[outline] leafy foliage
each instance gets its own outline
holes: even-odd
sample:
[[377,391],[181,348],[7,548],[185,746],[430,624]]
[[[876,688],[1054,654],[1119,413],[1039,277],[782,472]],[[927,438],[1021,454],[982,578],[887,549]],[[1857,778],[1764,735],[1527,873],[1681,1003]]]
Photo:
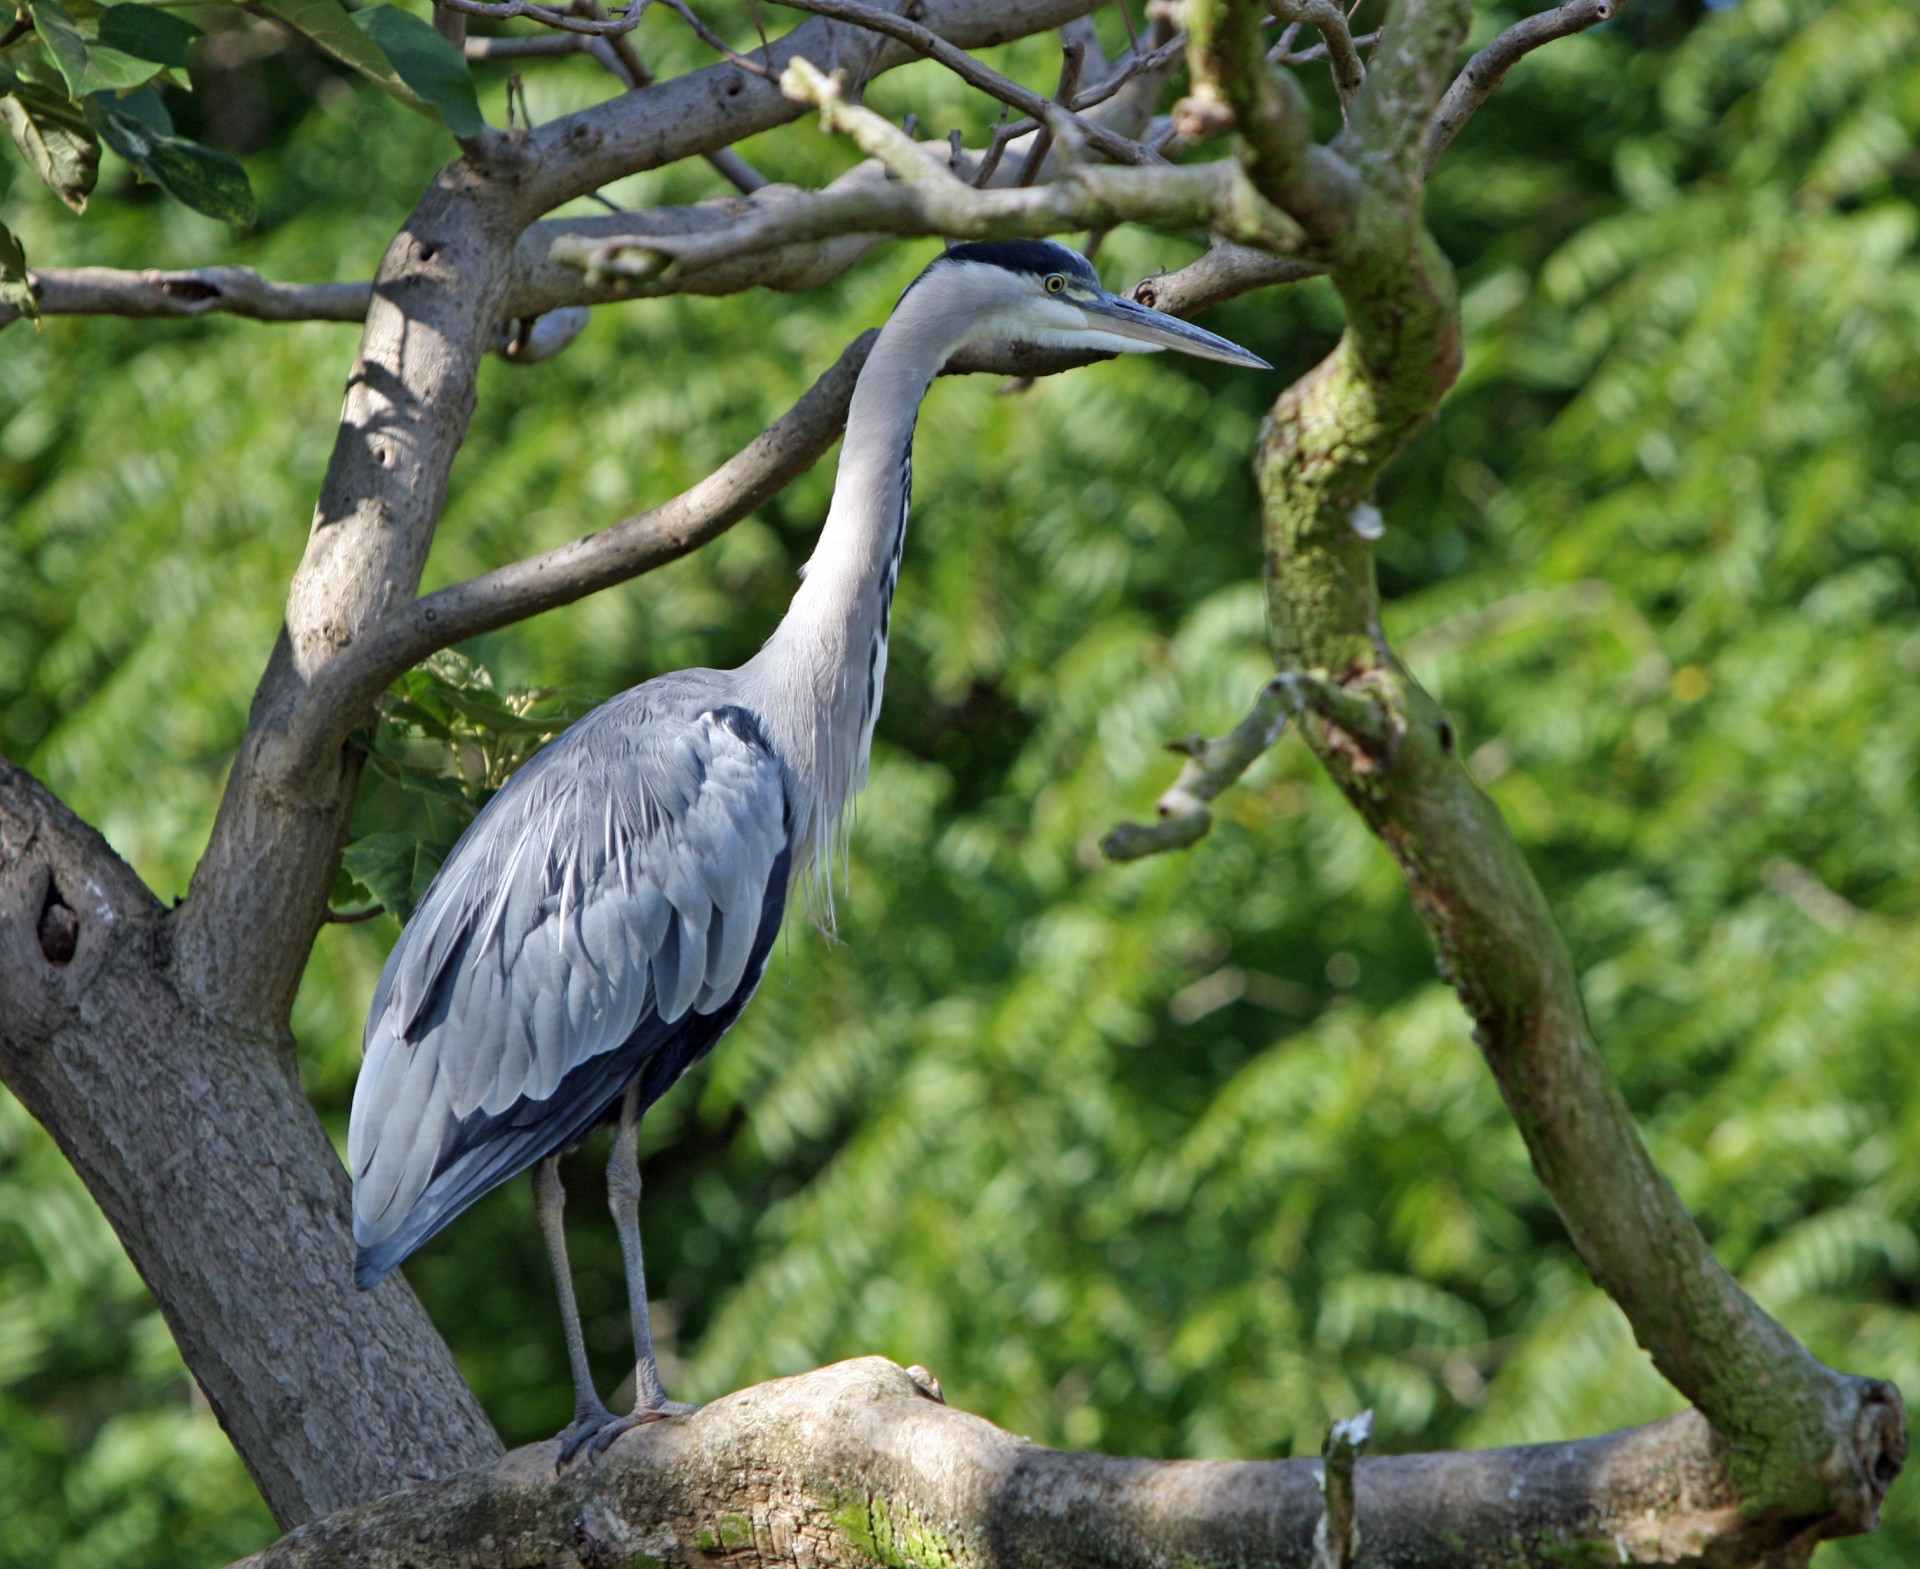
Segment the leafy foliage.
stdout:
[[[177,133],[160,88],[187,91],[198,47],[210,34],[226,40],[270,24],[253,20],[237,6],[211,3],[194,7],[209,23],[205,29],[170,7],[130,0],[22,0],[21,22],[0,46],[0,114],[26,166],[77,213],[84,213],[95,185],[103,146],[115,152],[138,175],[190,209],[239,226],[256,222],[256,204],[245,170],[229,152]],[[464,138],[486,129],[465,57],[421,17],[386,3],[351,12],[338,0],[263,0],[258,9],[377,85],[394,99]],[[12,232],[0,229],[0,303],[32,315],[23,248]]]
[[[1557,1438],[1647,1419],[1674,1403],[1566,1245],[1385,858],[1298,747],[1282,745],[1221,803],[1215,833],[1184,857],[1113,869],[1093,846],[1171,777],[1166,738],[1231,725],[1266,675],[1245,460],[1268,385],[1202,365],[1131,361],[998,398],[989,386],[941,384],[928,406],[880,740],[833,947],[796,923],[740,1027],[648,1121],[647,1239],[669,1387],[688,1398],[867,1350],[933,1366],[954,1400],[1041,1440],[1155,1455],[1316,1453],[1329,1418],[1373,1406],[1383,1449]],[[1920,384],[1920,37],[1906,0],[1747,0],[1721,9],[1638,3],[1616,25],[1533,56],[1475,120],[1436,177],[1431,214],[1462,275],[1469,344],[1465,382],[1383,491],[1389,631],[1441,697],[1565,923],[1598,1033],[1664,1168],[1749,1287],[1826,1361],[1920,1388],[1920,1067],[1909,1044],[1920,1009],[1920,518]],[[168,894],[185,889],[311,511],[351,333],[217,322],[57,322],[1,342],[0,734]],[[206,1563],[270,1534],[131,1273],[47,1140],[15,1109],[0,1119],[0,1514],[0,1562]],[[565,356],[529,372],[490,364],[429,576],[447,582],[555,544],[687,485],[748,440],[895,297],[927,249],[899,246],[808,297],[665,300],[606,314]],[[694,558],[414,672],[373,734],[341,908],[405,899],[492,787],[573,710],[513,686],[538,679],[582,702],[673,667],[737,662],[785,605],[831,485],[819,472]],[[335,99],[254,160],[265,222],[235,256],[281,275],[365,275],[445,144],[440,128],[369,92]],[[510,1440],[556,1430],[569,1397],[528,1195],[515,1186],[483,1202],[408,1268]],[[367,996],[395,927],[389,918],[322,933],[295,1016],[308,1086],[340,1130]],[[5,214],[36,251],[146,266],[190,255],[195,240],[161,209],[100,203],[81,232],[53,195],[15,191]],[[1314,286],[1229,307],[1217,327],[1295,371],[1339,330],[1332,298]],[[595,1361],[609,1380],[626,1355],[617,1247],[595,1204],[578,1203],[575,1254]],[[980,106],[918,67],[873,84],[877,107],[975,126]],[[1820,1564],[1902,1565],[1920,1551],[1912,1483],[1896,1488],[1882,1537],[1822,1548]],[[845,152],[797,132],[744,149],[775,178],[815,179]],[[542,119],[604,92],[586,61],[528,77]],[[1181,259],[1185,247],[1118,231],[1101,254],[1111,281]],[[699,62],[685,34],[654,14],[636,37],[662,71]],[[691,166],[625,182],[624,203],[708,195]],[[1038,43],[1000,62],[1045,88],[1058,64]]]
[[403,823],[356,836],[343,853],[344,897],[370,896],[404,924],[464,828],[518,767],[590,705],[542,689],[519,687],[498,694],[491,674],[461,653],[445,650],[403,676],[387,696],[372,734],[360,740],[371,770],[388,789],[371,789],[360,815],[381,824]]

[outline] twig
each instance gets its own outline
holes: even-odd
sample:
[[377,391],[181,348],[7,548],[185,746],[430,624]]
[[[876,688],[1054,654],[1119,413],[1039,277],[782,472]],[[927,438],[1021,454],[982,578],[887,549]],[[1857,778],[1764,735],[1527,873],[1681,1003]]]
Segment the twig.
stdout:
[[1038,122],[1029,119],[1019,122],[1025,130],[1017,131],[1009,124],[1004,103],[1000,119],[991,135],[988,147],[973,178],[975,188],[985,188],[998,168],[1006,148],[1017,135],[1026,134],[1037,128]]
[[[1062,66],[1055,102],[1070,110],[1073,96],[1077,90],[1086,52],[1085,44],[1076,38],[1064,45]],[[1051,130],[1043,127],[1035,137],[1014,182],[1019,187],[1034,183],[1052,146],[1053,139]]]
[[1140,52],[1140,41],[1138,32],[1126,0],[1116,0],[1116,6],[1122,18],[1123,26],[1127,34],[1131,51],[1137,56]]
[[385,913],[385,906],[377,903],[368,909],[350,912],[337,911],[331,908],[327,910],[323,918],[326,923],[346,925],[361,923]]
[[1546,44],[1605,22],[1614,14],[1614,0],[1569,0],[1558,8],[1533,15],[1507,29],[1469,60],[1442,98],[1429,123],[1424,168],[1428,173],[1471,115],[1493,94],[1513,65],[1530,52]]
[[1365,73],[1349,31],[1346,15],[1333,0],[1273,0],[1273,13],[1276,19],[1292,24],[1304,23],[1312,26],[1321,34],[1343,111],[1364,83]]
[[436,10],[442,9],[495,20],[506,20],[523,17],[563,31],[595,36],[615,36],[629,32],[638,24],[650,0],[634,0],[625,13],[617,17],[600,19],[587,18],[526,0],[435,0]]
[[35,28],[31,14],[23,11],[18,15],[16,19],[0,36],[0,50],[10,47]]
[[[1041,95],[991,69],[929,29],[896,14],[850,0],[776,0],[791,8],[853,24],[892,38],[943,65],[975,87],[1044,123],[1053,106]],[[1143,145],[1093,122],[1075,120],[1075,128],[1089,146],[1114,162],[1130,165],[1154,164],[1164,161]]]
[[[1067,107],[1076,114],[1105,103],[1136,77],[1157,71],[1177,61],[1184,53],[1188,41],[1185,33],[1176,33],[1165,43],[1146,53],[1131,56],[1099,83],[1075,95]],[[1031,117],[1009,123],[1003,116],[973,183],[983,188],[997,167],[1006,145],[1041,128],[1041,122]]]
[[701,41],[731,63],[761,78],[770,78],[772,74],[768,67],[736,51],[709,28],[694,14],[686,0],[667,0],[668,4],[685,20]]
[[1373,1413],[1369,1409],[1331,1425],[1324,1443],[1319,1481],[1325,1506],[1314,1531],[1312,1569],[1351,1569],[1357,1558],[1360,1541],[1354,1480],[1355,1464],[1373,1436]]
[[[598,61],[631,91],[651,85],[655,79],[628,36],[615,36],[593,40],[588,47]],[[712,168],[744,194],[750,194],[770,182],[732,148],[719,148],[701,154]],[[574,0],[575,8],[585,14],[597,16],[604,14],[597,0]]]
[[623,278],[646,282],[667,274],[691,273],[754,252],[846,234],[942,235],[957,238],[1012,238],[1138,221],[1176,228],[1202,224],[1224,235],[1283,254],[1305,243],[1298,226],[1258,196],[1238,160],[1177,168],[1074,167],[1048,186],[976,190],[951,175],[938,157],[917,146],[881,116],[846,102],[838,85],[801,58],[782,77],[783,92],[819,106],[824,128],[846,134],[899,178],[892,183],[795,196],[745,212],[735,221],[688,235],[634,234],[593,239],[562,235],[549,249],[552,260],[587,272],[590,281]]
[[[1269,52],[1268,59],[1274,63],[1291,66],[1312,63],[1329,57],[1329,50],[1324,42],[1296,52],[1284,49],[1279,46]],[[1383,35],[1382,29],[1352,38],[1354,49],[1371,49],[1379,43]]]
[[1152,824],[1119,823],[1101,842],[1101,851],[1112,861],[1130,861],[1192,845],[1208,833],[1212,825],[1211,803],[1282,737],[1287,721],[1305,710],[1321,712],[1369,745],[1384,740],[1382,715],[1372,701],[1349,692],[1318,672],[1288,672],[1277,676],[1264,687],[1247,716],[1227,736],[1211,741],[1196,735],[1168,745],[1188,758],[1178,777],[1157,802],[1158,821]]
[[463,47],[464,58],[472,62],[570,55],[588,49],[592,40],[576,32],[507,37],[470,37],[465,40]]

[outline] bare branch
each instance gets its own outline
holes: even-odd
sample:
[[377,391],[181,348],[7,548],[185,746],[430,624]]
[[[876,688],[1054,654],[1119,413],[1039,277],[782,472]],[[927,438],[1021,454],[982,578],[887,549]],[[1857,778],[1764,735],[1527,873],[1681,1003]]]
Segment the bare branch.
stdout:
[[1375,704],[1346,690],[1322,672],[1283,672],[1266,685],[1247,716],[1226,737],[1211,741],[1197,735],[1170,744],[1168,749],[1188,756],[1177,781],[1162,794],[1157,804],[1158,821],[1150,825],[1124,823],[1115,827],[1100,844],[1103,852],[1110,860],[1127,861],[1190,846],[1208,833],[1212,824],[1210,804],[1280,739],[1288,719],[1304,712],[1317,712],[1351,732],[1377,741],[1384,736],[1384,719]]
[[[1270,63],[1292,66],[1312,63],[1330,57],[1329,47],[1323,42],[1295,52],[1289,46],[1298,28],[1289,27],[1279,43],[1268,53]],[[1378,44],[1383,35],[1380,29],[1351,39],[1355,49],[1371,48]]]
[[582,52],[590,41],[586,36],[576,33],[560,33],[523,36],[465,38],[462,47],[464,56],[469,62],[561,56]]
[[[519,213],[529,220],[620,178],[732,143],[795,119],[804,111],[783,95],[773,81],[725,63],[673,78],[539,126],[511,156],[524,160],[525,176],[516,191]],[[920,0],[919,25],[963,50],[1058,27],[1092,9],[1099,0]],[[777,71],[798,57],[833,60],[862,82],[917,57],[906,45],[818,17],[772,43],[771,55]]]
[[[1056,105],[1071,112],[1071,101],[1078,88],[1079,79],[1086,56],[1086,46],[1081,40],[1071,40],[1064,46],[1061,75],[1055,97]],[[1029,148],[1014,181],[1015,186],[1031,185],[1038,176],[1052,145],[1051,127],[1042,127]]]
[[[1320,1459],[1152,1461],[1048,1450],[938,1401],[922,1382],[882,1358],[866,1358],[731,1394],[689,1417],[638,1428],[600,1457],[556,1477],[551,1442],[516,1451],[494,1466],[424,1485],[306,1528],[234,1569],[506,1569],[527,1564],[648,1562],[685,1569],[723,1559],[736,1569],[803,1563],[822,1569],[869,1569],[875,1562],[952,1564],[957,1569],[1022,1569],[1098,1563],[1110,1569],[1155,1569],[1174,1562],[1200,1569],[1267,1569],[1308,1564],[1322,1505]],[[1643,1428],[1571,1443],[1358,1460],[1353,1476],[1369,1560],[1403,1569],[1493,1569],[1523,1562],[1635,1563],[1693,1567],[1781,1562],[1832,1521],[1742,1516],[1723,1447],[1691,1411]],[[1851,1408],[1833,1414],[1835,1449],[1855,1448]]]
[[820,107],[825,128],[844,132],[899,177],[896,183],[805,195],[764,206],[715,231],[683,237],[650,235],[620,236],[591,243],[564,235],[553,242],[552,259],[598,276],[648,280],[674,268],[692,272],[749,252],[853,233],[879,232],[976,238],[1029,236],[1136,221],[1177,228],[1200,224],[1278,252],[1299,248],[1302,239],[1294,225],[1260,199],[1238,164],[1226,161],[1187,168],[1073,167],[1049,186],[976,190],[953,176],[933,149],[918,146],[878,115],[844,101],[837,86],[801,59],[783,76],[783,90]]
[[555,549],[430,594],[393,610],[331,663],[311,693],[309,724],[337,727],[340,716],[358,713],[402,672],[440,648],[580,598],[675,560],[727,530],[812,466],[840,435],[854,384],[876,334],[861,335],[790,410],[737,455],[674,500]]
[[1289,23],[1304,23],[1312,26],[1321,34],[1343,111],[1364,84],[1366,74],[1348,27],[1346,13],[1332,0],[1272,0],[1272,12],[1276,19]]
[[759,77],[768,78],[773,74],[768,64],[763,61],[756,61],[734,50],[700,20],[685,0],[668,0],[668,4],[674,9],[706,45],[731,63]]
[[1513,65],[1531,51],[1557,39],[1591,28],[1612,17],[1616,0],[1569,0],[1555,9],[1536,14],[1508,28],[1469,60],[1447,91],[1430,120],[1425,147],[1425,169],[1429,172],[1468,118],[1493,94]]
[[[111,315],[145,318],[186,318],[222,313],[274,322],[318,320],[346,322],[364,321],[371,295],[370,283],[291,284],[269,281],[248,267],[225,266],[185,271],[127,271],[106,268],[38,269],[28,275],[42,315]],[[0,306],[0,328],[13,319],[13,313]]]
[[[954,72],[968,83],[1044,123],[1050,112],[1060,112],[1044,97],[994,71],[919,23],[854,0],[775,0],[780,4],[837,20],[846,21],[902,42]],[[1089,147],[1117,163],[1135,165],[1158,163],[1163,161],[1143,145],[1075,115],[1072,122]]]
[[1226,737],[1211,741],[1197,734],[1168,747],[1188,757],[1177,779],[1158,799],[1158,821],[1150,825],[1121,823],[1101,841],[1101,851],[1110,861],[1129,861],[1191,845],[1207,834],[1213,823],[1209,803],[1243,775],[1247,768],[1277,742],[1299,705],[1284,677],[1277,677],[1265,687],[1249,714]]
[[[655,78],[634,47],[631,38],[616,36],[591,40],[588,51],[630,91],[651,85]],[[770,182],[731,147],[704,151],[701,156],[725,179],[744,194],[750,194]],[[605,15],[597,0],[574,0],[576,7],[594,16]]]
[[496,20],[527,18],[557,30],[588,36],[617,36],[631,31],[641,19],[650,0],[635,0],[621,16],[609,18],[594,18],[556,9],[527,0],[434,0],[436,11],[449,11]]

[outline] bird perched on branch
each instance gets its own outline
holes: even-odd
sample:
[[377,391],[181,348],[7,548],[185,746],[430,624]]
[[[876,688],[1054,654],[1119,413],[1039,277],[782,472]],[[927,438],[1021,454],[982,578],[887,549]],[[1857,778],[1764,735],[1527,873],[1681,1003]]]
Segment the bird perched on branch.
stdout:
[[[790,609],[758,655],[734,671],[692,669],[651,679],[589,713],[516,773],[465,831],[395,946],[373,997],[349,1132],[358,1284],[369,1289],[483,1193],[533,1167],[538,1212],[555,1271],[576,1395],[575,1417],[562,1435],[561,1461],[640,1422],[693,1409],[666,1399],[654,1360],[638,1216],[637,1126],[643,1113],[730,1027],[758,985],[796,877],[828,865],[851,799],[864,783],[885,672],[890,615],[909,509],[911,447],[920,402],[948,357],[966,344],[1000,338],[1098,352],[1178,351],[1260,369],[1266,362],[1219,337],[1106,291],[1083,256],[1049,240],[955,245],[908,288],[876,341],[853,392],[832,507]],[[637,1356],[635,1409],[616,1418],[595,1393],[565,1251],[558,1156],[608,1120],[617,1125],[607,1184],[625,1260]]]

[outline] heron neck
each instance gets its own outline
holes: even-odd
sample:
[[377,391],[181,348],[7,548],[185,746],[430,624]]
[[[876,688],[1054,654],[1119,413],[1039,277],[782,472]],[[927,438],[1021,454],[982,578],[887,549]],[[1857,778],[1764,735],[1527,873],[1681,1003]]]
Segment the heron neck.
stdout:
[[932,310],[917,309],[913,291],[884,326],[859,378],[851,401],[833,498],[817,545],[787,614],[756,661],[769,698],[767,716],[808,797],[801,861],[825,862],[851,796],[862,787],[884,679],[892,601],[904,541],[911,484],[911,447],[920,403],[940,367],[962,338]]

